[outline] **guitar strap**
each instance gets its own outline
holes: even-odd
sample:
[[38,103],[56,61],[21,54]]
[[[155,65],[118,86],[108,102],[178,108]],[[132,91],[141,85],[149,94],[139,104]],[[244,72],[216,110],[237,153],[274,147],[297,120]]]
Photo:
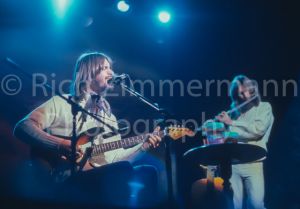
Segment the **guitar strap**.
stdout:
[[[111,109],[109,104],[103,97],[96,94],[92,94],[87,98],[85,99],[86,101],[84,108],[94,114],[94,116],[98,117],[98,119],[102,122],[100,122],[103,128],[105,126],[109,129],[116,134],[118,134],[119,133],[117,129],[111,125],[104,121],[107,119],[105,117],[106,115],[110,117],[112,113],[111,114]],[[79,127],[78,131],[82,130],[82,128],[87,119],[87,115],[83,113],[80,117],[78,121],[80,121]],[[104,112],[103,116],[100,115],[101,112]],[[99,125],[98,123],[97,127]],[[116,122],[118,121],[113,121]]]

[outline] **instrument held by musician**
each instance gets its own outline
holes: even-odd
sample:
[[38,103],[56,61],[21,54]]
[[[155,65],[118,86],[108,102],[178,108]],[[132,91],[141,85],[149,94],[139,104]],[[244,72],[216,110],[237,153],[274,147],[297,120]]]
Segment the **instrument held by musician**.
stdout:
[[[221,122],[216,119],[210,119],[205,122],[200,129],[202,131],[202,135],[205,137],[203,141],[205,142],[203,143],[207,145],[212,144],[221,144],[227,142],[236,142],[238,135],[237,133],[233,132],[227,131],[227,127]],[[226,114],[230,115],[241,110],[246,107],[251,108],[252,107],[251,103],[259,97],[258,95],[254,95],[254,96],[242,103],[237,106],[234,107],[226,112]]]

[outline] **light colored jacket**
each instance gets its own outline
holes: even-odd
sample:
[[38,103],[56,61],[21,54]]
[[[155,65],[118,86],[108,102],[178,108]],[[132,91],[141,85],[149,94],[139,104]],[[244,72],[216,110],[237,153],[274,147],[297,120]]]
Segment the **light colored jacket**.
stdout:
[[239,141],[259,146],[267,150],[267,142],[268,142],[271,130],[274,120],[274,118],[271,105],[267,102],[260,102],[258,106],[254,106],[248,111],[240,116],[237,120],[233,120],[232,125],[229,127],[230,131],[238,133],[238,141]]

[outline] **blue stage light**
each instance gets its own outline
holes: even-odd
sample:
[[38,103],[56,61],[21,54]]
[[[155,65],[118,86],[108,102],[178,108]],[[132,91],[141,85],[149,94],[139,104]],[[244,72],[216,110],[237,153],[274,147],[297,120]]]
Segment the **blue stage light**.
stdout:
[[55,13],[58,18],[63,18],[65,15],[67,10],[70,5],[71,0],[53,0],[54,10],[55,8]]
[[160,21],[160,22],[164,23],[168,23],[169,22],[171,18],[171,14],[169,12],[165,11],[161,11],[160,13],[159,11],[158,17]]
[[127,12],[129,10],[130,6],[126,1],[122,0],[123,1],[119,1],[117,5],[118,10],[122,12]]

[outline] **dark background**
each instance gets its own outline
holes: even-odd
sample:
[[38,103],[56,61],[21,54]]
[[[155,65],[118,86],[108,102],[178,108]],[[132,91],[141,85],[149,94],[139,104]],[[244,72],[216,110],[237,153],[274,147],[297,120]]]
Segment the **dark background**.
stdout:
[[[300,208],[299,199],[300,147],[299,120],[300,116],[298,92],[290,85],[283,96],[282,81],[293,79],[298,87],[300,62],[299,3],[295,1],[263,1],[226,1],[216,0],[210,1],[198,0],[148,1],[144,0],[132,1],[131,11],[123,14],[116,10],[116,1],[92,0],[86,1],[80,0],[72,3],[64,18],[60,19],[55,16],[51,1],[42,1],[36,0],[28,1],[0,0],[0,7],[0,66],[1,86],[7,74],[16,74],[22,79],[22,89],[17,95],[7,95],[1,87],[0,96],[1,100],[0,121],[0,157],[1,183],[5,181],[23,162],[29,160],[29,147],[11,135],[15,123],[40,104],[48,99],[51,95],[45,96],[39,88],[36,96],[32,96],[32,83],[4,62],[4,57],[11,57],[29,73],[44,73],[50,83],[55,81],[56,85],[64,79],[71,79],[72,73],[76,60],[81,53],[89,51],[101,51],[111,56],[114,61],[114,70],[119,73],[125,72],[131,75],[132,79],[153,80],[155,85],[155,95],[150,95],[149,89],[145,89],[144,94],[160,104],[174,114],[177,119],[195,119],[201,124],[203,112],[208,120],[224,109],[228,109],[230,101],[226,93],[226,88],[222,88],[221,95],[217,95],[216,85],[212,85],[209,96],[205,94],[205,80],[231,80],[236,74],[244,74],[258,81],[262,92],[263,80],[275,80],[278,84],[278,96],[274,92],[274,86],[269,85],[263,99],[272,104],[275,121],[269,143],[269,157],[266,163],[266,205],[270,208]],[[133,123],[138,119],[155,119],[159,117],[152,109],[132,98],[126,97],[108,98],[117,117],[127,119]],[[169,80],[173,81],[179,79],[184,83],[184,95],[180,95],[179,86],[175,87],[173,96],[168,95],[168,89],[164,89],[165,96],[159,96],[159,80]],[[200,137],[196,137],[184,143],[175,142],[176,159],[180,161],[182,153],[192,147],[200,144]],[[145,159],[159,166],[163,177],[164,173],[164,149],[160,148]],[[201,81],[203,85],[202,96],[189,96],[186,89],[188,82],[195,79]],[[172,14],[172,21],[165,26],[157,21],[156,13],[161,8],[169,8]],[[166,192],[165,184],[162,184],[162,192]],[[92,18],[93,22],[88,27],[87,22]],[[5,186],[1,189],[5,192]]]

